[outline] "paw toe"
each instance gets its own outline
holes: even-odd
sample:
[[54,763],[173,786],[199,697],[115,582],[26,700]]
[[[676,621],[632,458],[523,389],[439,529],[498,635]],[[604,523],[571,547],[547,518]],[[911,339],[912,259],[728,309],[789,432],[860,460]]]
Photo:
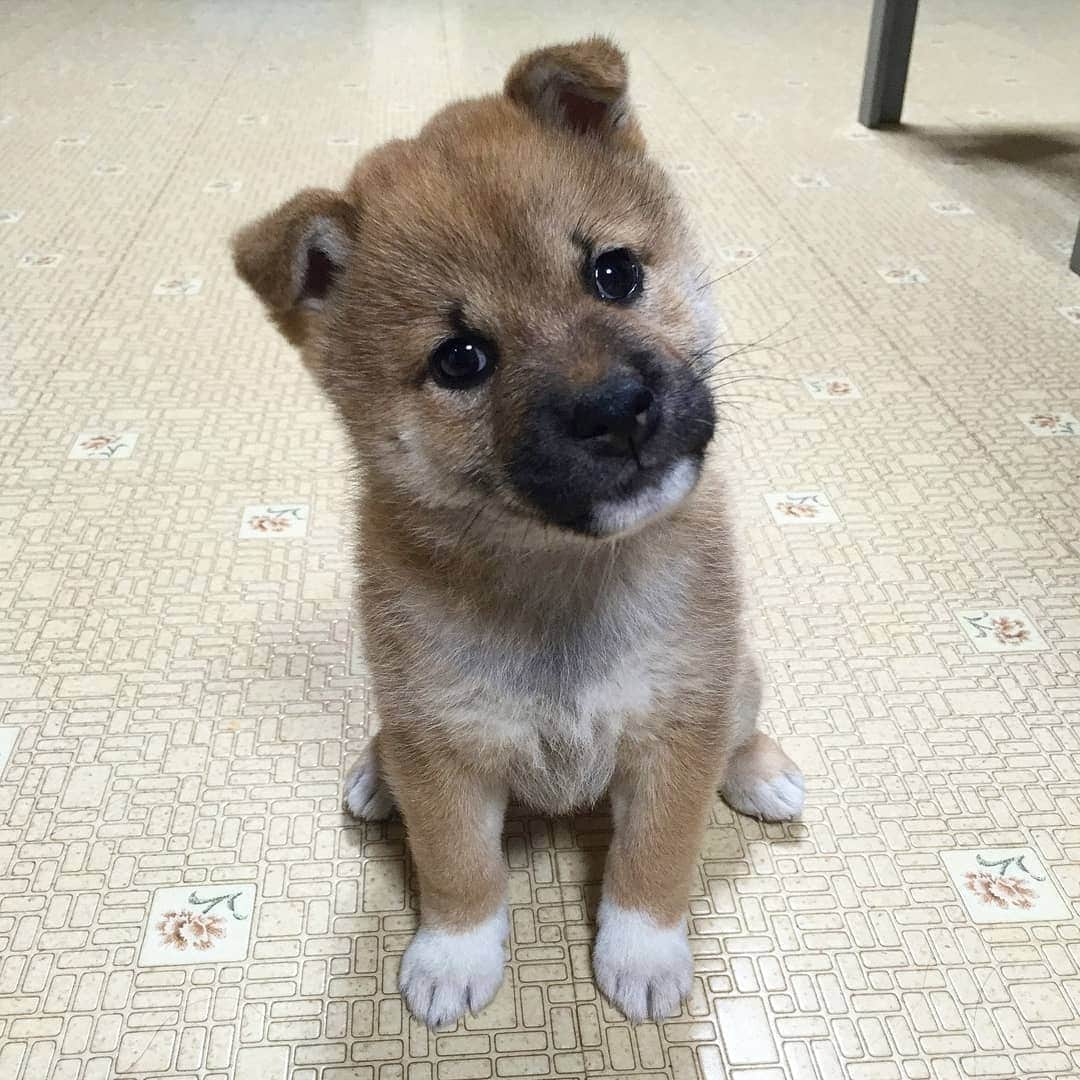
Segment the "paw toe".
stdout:
[[797,817],[805,806],[805,780],[798,771],[786,771],[769,777],[749,778],[743,781],[725,785],[722,793],[725,800],[732,809],[747,816],[770,822],[786,821]]
[[679,1011],[681,1001],[691,991],[693,964],[684,927],[660,927],[643,913],[622,909],[604,902],[601,909],[601,923],[594,951],[594,971],[599,987],[611,1002],[633,1023],[667,1018]]
[[402,960],[398,983],[411,1013],[431,1028],[455,1022],[468,1012],[476,1013],[488,1004],[495,995],[503,979],[504,956],[502,943],[506,935],[507,922],[504,910],[471,930],[458,933],[422,928],[410,944]]
[[391,816],[395,808],[394,800],[389,790],[378,774],[377,763],[369,756],[364,756],[350,772],[346,778],[344,789],[344,804],[349,813],[358,819],[375,822],[384,820]]

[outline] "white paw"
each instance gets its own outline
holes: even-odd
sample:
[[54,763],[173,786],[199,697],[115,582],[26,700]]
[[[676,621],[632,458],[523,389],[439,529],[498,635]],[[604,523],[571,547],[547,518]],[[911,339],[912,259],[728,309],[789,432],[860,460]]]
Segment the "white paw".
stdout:
[[802,812],[805,802],[805,782],[801,773],[792,769],[767,778],[747,776],[734,778],[722,787],[722,795],[731,808],[747,816],[770,822],[786,821],[795,818]]
[[346,776],[344,787],[344,805],[355,818],[373,822],[382,821],[391,816],[395,809],[394,799],[388,788],[379,775],[379,765],[377,756],[369,747],[363,754]]
[[504,978],[504,943],[508,932],[507,912],[504,906],[492,917],[468,931],[453,932],[421,927],[403,955],[399,981],[400,989],[412,1014],[431,1028],[458,1020],[468,1011],[475,1014],[493,998]]
[[632,1023],[666,1018],[678,1011],[681,1002],[692,988],[693,962],[683,922],[674,927],[661,927],[646,913],[616,906],[605,899],[601,903],[598,913],[599,928],[593,952],[593,965],[596,981],[603,993]]

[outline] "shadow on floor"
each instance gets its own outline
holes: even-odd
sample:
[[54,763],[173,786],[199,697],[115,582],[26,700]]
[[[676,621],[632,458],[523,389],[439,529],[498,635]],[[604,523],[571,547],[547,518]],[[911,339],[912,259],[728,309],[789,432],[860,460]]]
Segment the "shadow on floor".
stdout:
[[955,164],[974,164],[1014,166],[1042,176],[1059,189],[1080,199],[1080,127],[1059,125],[1035,126],[990,125],[974,130],[962,130],[952,126],[901,124],[884,129],[914,144],[924,153]]

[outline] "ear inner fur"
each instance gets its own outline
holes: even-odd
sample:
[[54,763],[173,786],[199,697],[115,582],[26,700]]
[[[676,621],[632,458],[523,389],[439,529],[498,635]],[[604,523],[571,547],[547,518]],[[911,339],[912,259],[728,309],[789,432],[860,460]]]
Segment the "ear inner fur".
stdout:
[[[234,264],[239,275],[258,295],[283,334],[295,345],[303,345],[308,335],[310,312],[320,310],[334,281],[344,270],[356,227],[357,210],[339,193],[325,189],[307,189],[299,193],[277,209],[239,230],[233,239]],[[313,278],[311,259],[313,254],[320,272]]]
[[629,105],[627,64],[623,53],[607,38],[596,37],[576,44],[540,49],[521,58],[510,71],[505,82],[505,95],[547,125],[567,128],[579,134],[594,136],[617,143],[627,150],[644,151],[644,140]]

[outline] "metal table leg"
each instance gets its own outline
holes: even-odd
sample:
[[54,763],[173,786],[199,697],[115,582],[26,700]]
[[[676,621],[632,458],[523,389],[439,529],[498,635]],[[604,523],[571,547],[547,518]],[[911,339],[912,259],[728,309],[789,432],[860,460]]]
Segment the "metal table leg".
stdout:
[[1076,239],[1069,263],[1071,270],[1080,275],[1080,223],[1078,223],[1077,235]]
[[859,113],[859,122],[870,129],[884,123],[896,123],[900,121],[918,0],[874,0],[871,26]]

